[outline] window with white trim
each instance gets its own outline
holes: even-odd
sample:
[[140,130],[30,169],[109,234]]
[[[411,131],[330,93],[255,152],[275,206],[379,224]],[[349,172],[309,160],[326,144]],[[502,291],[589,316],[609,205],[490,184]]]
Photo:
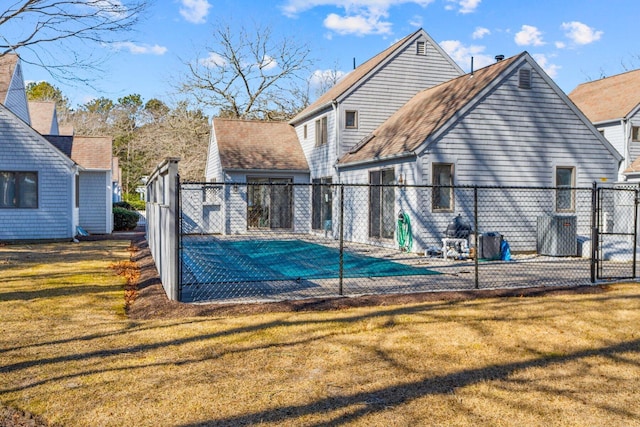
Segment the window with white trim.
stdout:
[[433,211],[446,212],[454,210],[454,193],[453,189],[454,179],[454,165],[450,163],[434,163],[432,167],[432,182],[433,188],[432,207]]
[[315,146],[321,146],[327,144],[327,117],[325,116],[315,121]]
[[0,171],[0,208],[25,208],[34,209],[38,208],[38,172],[33,172]]
[[426,55],[426,43],[423,41],[417,41],[416,46],[416,54],[419,55],[423,56]]
[[575,211],[575,192],[573,188],[575,187],[575,167],[556,167],[555,175],[556,197],[556,212],[571,212]]
[[345,128],[350,129],[356,129],[358,126],[358,118],[357,111],[346,111],[345,114]]
[[640,126],[633,126],[632,129],[632,141],[635,142],[640,142]]

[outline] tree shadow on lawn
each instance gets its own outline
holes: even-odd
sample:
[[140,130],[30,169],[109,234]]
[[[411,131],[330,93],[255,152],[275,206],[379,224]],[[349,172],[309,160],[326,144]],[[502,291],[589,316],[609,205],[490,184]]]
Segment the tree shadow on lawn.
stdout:
[[[355,409],[329,420],[324,420],[314,425],[341,425],[355,421],[368,414],[387,411],[391,407],[397,407],[429,395],[445,395],[454,393],[456,388],[465,387],[487,381],[507,380],[512,374],[531,368],[542,368],[586,358],[597,357],[615,358],[624,353],[640,353],[640,339],[605,347],[580,351],[563,356],[548,357],[466,370],[428,378],[418,381],[391,386],[374,391],[357,393],[349,395],[324,398],[305,405],[291,405],[234,417],[213,419],[207,421],[183,425],[182,427],[190,427],[250,425],[255,423],[274,422],[291,422],[302,416],[318,414],[326,414],[336,411],[343,411],[355,405]],[[630,419],[637,417],[637,413],[609,407],[608,410]]]

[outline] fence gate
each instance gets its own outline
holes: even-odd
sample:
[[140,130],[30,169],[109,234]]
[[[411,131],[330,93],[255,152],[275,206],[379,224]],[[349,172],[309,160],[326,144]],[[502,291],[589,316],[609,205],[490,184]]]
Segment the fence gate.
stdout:
[[638,223],[638,216],[639,194],[638,187],[621,186],[610,188],[597,188],[594,193],[594,204],[593,219],[594,227],[592,239],[592,277],[598,280],[616,280],[635,279],[637,275]]

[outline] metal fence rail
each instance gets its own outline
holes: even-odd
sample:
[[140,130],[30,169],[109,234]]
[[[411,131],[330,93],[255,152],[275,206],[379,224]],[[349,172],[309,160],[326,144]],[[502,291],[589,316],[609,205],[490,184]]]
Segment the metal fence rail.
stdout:
[[[179,186],[178,239],[176,243],[179,256],[178,299],[182,301],[244,302],[373,294],[516,287],[585,285],[609,278],[634,278],[636,269],[637,189],[493,187],[443,187],[386,185],[307,184],[262,181],[254,183],[184,183]],[[451,231],[451,224],[464,225],[461,235]],[[164,224],[164,234],[172,228]]]

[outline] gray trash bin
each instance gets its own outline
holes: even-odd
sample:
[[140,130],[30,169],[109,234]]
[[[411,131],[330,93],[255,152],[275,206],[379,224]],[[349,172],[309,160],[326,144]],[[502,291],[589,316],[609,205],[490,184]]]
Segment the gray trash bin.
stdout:
[[501,252],[502,240],[503,238],[501,234],[496,232],[486,232],[488,233],[483,233],[478,236],[478,259],[487,260],[497,260],[501,259]]

